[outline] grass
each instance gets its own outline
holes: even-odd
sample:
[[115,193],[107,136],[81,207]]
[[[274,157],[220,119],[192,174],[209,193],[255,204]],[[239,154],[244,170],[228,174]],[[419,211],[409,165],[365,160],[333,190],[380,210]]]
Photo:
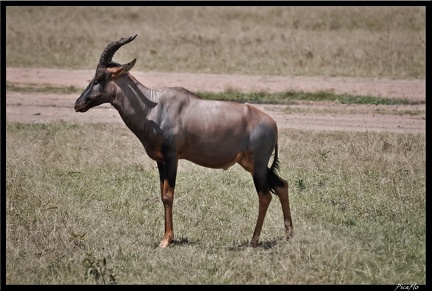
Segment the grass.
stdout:
[[277,6],[273,7],[249,6],[242,7],[206,6],[177,6],[173,7],[155,6],[126,7],[112,6],[73,6],[7,6],[5,10],[6,22],[6,67],[33,67],[94,69],[105,46],[112,41],[138,33],[137,39],[117,52],[113,60],[120,62],[128,62],[134,58],[139,58],[136,69],[142,71],[222,73],[235,73],[261,75],[322,76],[326,77],[339,76],[404,79],[425,79],[425,6],[362,6],[358,7],[344,6]]
[[383,105],[406,105],[423,104],[426,102],[422,100],[412,100],[401,98],[386,98],[371,96],[365,96],[346,94],[335,94],[331,91],[320,91],[311,93],[300,91],[289,91],[277,93],[257,92],[243,92],[227,90],[227,91],[221,93],[217,92],[216,93],[210,92],[198,92],[197,95],[204,99],[221,100],[227,100],[243,102],[263,103],[272,104],[284,104],[291,105],[306,101],[316,102],[314,101],[335,102],[341,104],[360,104]]
[[408,115],[412,117],[417,117],[425,120],[426,118],[425,109],[416,107],[412,108],[412,106],[388,105],[378,105],[374,106],[364,105],[349,105],[345,104],[342,108],[343,108],[343,113],[342,113],[341,106],[334,106],[338,103],[328,103],[322,104],[315,102],[301,102],[298,104],[292,105],[288,105],[282,110],[288,114],[296,113],[309,114],[359,114],[386,115]]
[[171,249],[156,248],[163,236],[163,207],[160,198],[156,164],[147,157],[141,144],[124,125],[57,123],[45,124],[6,123],[6,284],[348,284],[425,284],[425,177],[425,134],[366,133],[287,130],[280,130],[281,175],[289,181],[295,236],[290,242],[285,242],[281,208],[276,198],[270,205],[261,237],[262,247],[248,248],[258,210],[258,204],[251,176],[237,165],[226,171],[207,169],[182,160],[179,165],[174,212],[176,239]]
[[45,85],[28,83],[22,84],[24,83],[16,83],[6,81],[6,91],[10,92],[33,93],[39,93],[62,94],[80,94],[83,92],[83,88],[79,88],[75,86],[69,86],[65,87],[59,86],[54,86],[46,84]]
[[[297,91],[289,91],[277,93],[257,92],[242,92],[230,89],[223,92],[195,92],[196,95],[204,99],[217,100],[225,100],[241,102],[276,104],[284,104],[291,105],[306,101],[316,101],[335,102],[341,104],[361,104],[384,105],[408,105],[425,104],[424,100],[413,100],[401,98],[386,98],[370,96],[365,96],[346,94],[335,94],[331,91],[320,91],[312,93]],[[73,86],[60,87],[27,83],[28,84],[10,82],[6,82],[6,90],[9,92],[34,93],[81,94],[84,89]]]

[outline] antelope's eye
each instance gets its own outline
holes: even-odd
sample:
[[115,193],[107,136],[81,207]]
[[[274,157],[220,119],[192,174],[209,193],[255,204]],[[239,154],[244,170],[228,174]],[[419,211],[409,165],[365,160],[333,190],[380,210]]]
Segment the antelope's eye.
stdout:
[[95,78],[94,81],[94,85],[96,85],[100,82],[100,78]]

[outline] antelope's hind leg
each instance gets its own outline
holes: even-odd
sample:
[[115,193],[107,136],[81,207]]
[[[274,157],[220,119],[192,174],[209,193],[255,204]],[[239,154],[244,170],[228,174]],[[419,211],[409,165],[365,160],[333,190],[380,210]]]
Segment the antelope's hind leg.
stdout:
[[272,199],[272,196],[269,190],[267,182],[267,168],[265,168],[265,171],[257,172],[253,173],[253,178],[256,190],[258,194],[259,205],[259,209],[258,216],[255,229],[252,237],[251,244],[252,247],[257,247],[259,244],[259,239],[261,231],[266,214],[267,210]]
[[286,234],[286,240],[289,240],[293,235],[294,228],[293,227],[291,214],[290,207],[288,189],[288,182],[282,178],[278,177],[283,183],[282,187],[275,186],[275,191],[279,198],[282,208],[283,213],[284,223]]

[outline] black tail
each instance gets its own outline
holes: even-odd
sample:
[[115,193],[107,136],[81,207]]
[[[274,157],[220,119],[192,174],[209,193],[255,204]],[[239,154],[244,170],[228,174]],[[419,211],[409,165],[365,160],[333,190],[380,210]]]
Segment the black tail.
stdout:
[[273,162],[270,168],[268,168],[267,175],[267,180],[270,191],[274,194],[275,194],[275,188],[278,187],[283,187],[284,185],[283,181],[281,179],[277,174],[277,172],[279,169],[279,165],[280,163],[278,159],[278,145],[276,142],[275,149],[275,153]]

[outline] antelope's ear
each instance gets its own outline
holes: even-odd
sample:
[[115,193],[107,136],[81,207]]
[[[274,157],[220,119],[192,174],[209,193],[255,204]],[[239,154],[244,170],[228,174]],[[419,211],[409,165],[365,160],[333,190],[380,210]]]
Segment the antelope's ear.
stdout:
[[132,60],[132,61],[128,63],[123,65],[125,73],[126,72],[127,72],[134,67],[135,63],[136,63],[136,59]]
[[124,73],[126,73],[135,65],[136,61],[136,59],[134,59],[134,60],[126,64],[120,65],[115,67],[107,68],[107,71],[114,77]]

